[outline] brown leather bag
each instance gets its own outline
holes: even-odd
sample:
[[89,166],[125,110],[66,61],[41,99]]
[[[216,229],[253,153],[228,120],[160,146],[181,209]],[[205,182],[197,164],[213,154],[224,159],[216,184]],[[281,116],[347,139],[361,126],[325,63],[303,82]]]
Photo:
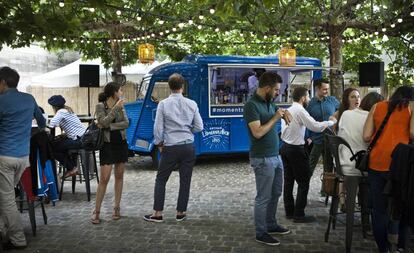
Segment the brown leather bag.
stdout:
[[[339,191],[339,182],[337,182],[338,180],[336,173],[332,172],[323,172],[322,177],[322,191],[326,193],[329,196],[337,196]],[[335,186],[336,183],[336,188]]]

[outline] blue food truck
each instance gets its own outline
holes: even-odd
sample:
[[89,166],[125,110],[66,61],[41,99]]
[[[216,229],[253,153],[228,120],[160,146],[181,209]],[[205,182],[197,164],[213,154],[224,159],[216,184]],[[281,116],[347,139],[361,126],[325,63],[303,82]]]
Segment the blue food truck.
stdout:
[[236,56],[221,56],[189,55],[180,62],[169,63],[163,64],[153,69],[143,78],[139,90],[144,97],[133,102],[124,104],[130,121],[130,126],[127,130],[127,138],[129,150],[136,154],[152,156],[154,166],[158,165],[159,153],[154,144],[153,128],[158,102],[169,96],[170,92],[168,84],[168,79],[171,74],[176,73],[183,75],[187,82],[184,88],[184,95],[197,103],[204,123],[204,130],[195,136],[196,155],[240,153],[249,151],[249,140],[246,125],[243,118],[243,105],[251,95],[249,91],[251,77],[259,70],[276,72],[284,79],[281,88],[281,94],[274,101],[280,106],[288,106],[291,102],[290,94],[293,88],[299,85],[309,87],[313,96],[312,81],[322,77],[321,61],[315,58],[297,57],[295,66],[279,66],[277,56],[254,57]]

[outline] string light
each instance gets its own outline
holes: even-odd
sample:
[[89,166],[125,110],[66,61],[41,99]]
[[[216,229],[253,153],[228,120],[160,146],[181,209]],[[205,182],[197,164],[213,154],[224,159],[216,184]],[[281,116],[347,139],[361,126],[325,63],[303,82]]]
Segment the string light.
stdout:
[[213,8],[212,8],[208,11],[212,14],[216,13],[215,12],[215,9]]
[[95,13],[95,9],[93,8],[89,8],[89,11],[93,13],[94,11]]
[[390,25],[392,27],[390,28],[395,28],[396,25],[394,23]]
[[387,42],[389,39],[387,35],[383,35],[382,41],[385,42]]
[[399,23],[402,23],[404,21],[402,20],[404,19],[401,18],[397,19],[398,24]]
[[141,21],[143,19],[139,16],[136,17],[137,21]]
[[410,13],[410,16],[414,17],[414,11]]
[[120,10],[117,10],[116,13],[119,17],[122,13]]
[[59,7],[63,8],[65,6],[64,1],[60,1],[59,3]]
[[386,28],[382,28],[382,32],[386,32],[387,29]]
[[184,23],[179,23],[178,26],[179,28],[183,28],[184,27]]
[[203,26],[199,25],[196,27],[200,30],[203,28],[201,27]]
[[171,31],[168,30],[166,30],[165,33],[167,34]]
[[164,22],[163,20],[159,20],[158,22],[161,26],[162,24],[163,26]]
[[174,27],[172,29],[173,32],[176,32],[177,29]]
[[22,33],[20,31],[16,31],[16,34],[20,36]]
[[192,25],[193,24],[193,20],[191,19],[188,21],[189,25]]
[[215,28],[215,32],[219,32],[220,29],[219,28]]
[[203,20],[204,18],[204,16],[200,14],[199,17],[200,20]]

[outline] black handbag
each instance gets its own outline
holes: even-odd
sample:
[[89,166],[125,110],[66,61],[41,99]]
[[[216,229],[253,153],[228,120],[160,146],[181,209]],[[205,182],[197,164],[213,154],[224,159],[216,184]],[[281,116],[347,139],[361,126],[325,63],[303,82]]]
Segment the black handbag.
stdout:
[[89,125],[81,139],[82,145],[82,147],[86,150],[98,150],[102,148],[104,141],[103,134],[103,129],[99,128],[95,121],[92,121],[90,125]]
[[364,175],[364,172],[368,172],[369,168],[369,161],[370,153],[374,146],[378,140],[392,112],[393,111],[388,111],[385,118],[384,119],[381,124],[373,139],[370,143],[367,149],[368,150],[362,150],[358,152],[353,156],[349,159],[352,161],[355,160],[355,165],[356,169],[360,170],[361,174]]

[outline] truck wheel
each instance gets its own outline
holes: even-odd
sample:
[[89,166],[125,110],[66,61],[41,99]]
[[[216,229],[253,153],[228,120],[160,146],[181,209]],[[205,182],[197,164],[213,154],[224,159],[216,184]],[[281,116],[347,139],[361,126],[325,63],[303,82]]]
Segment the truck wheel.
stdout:
[[159,151],[158,148],[154,147],[152,151],[151,150],[152,165],[153,169],[157,170],[158,168],[160,157]]

